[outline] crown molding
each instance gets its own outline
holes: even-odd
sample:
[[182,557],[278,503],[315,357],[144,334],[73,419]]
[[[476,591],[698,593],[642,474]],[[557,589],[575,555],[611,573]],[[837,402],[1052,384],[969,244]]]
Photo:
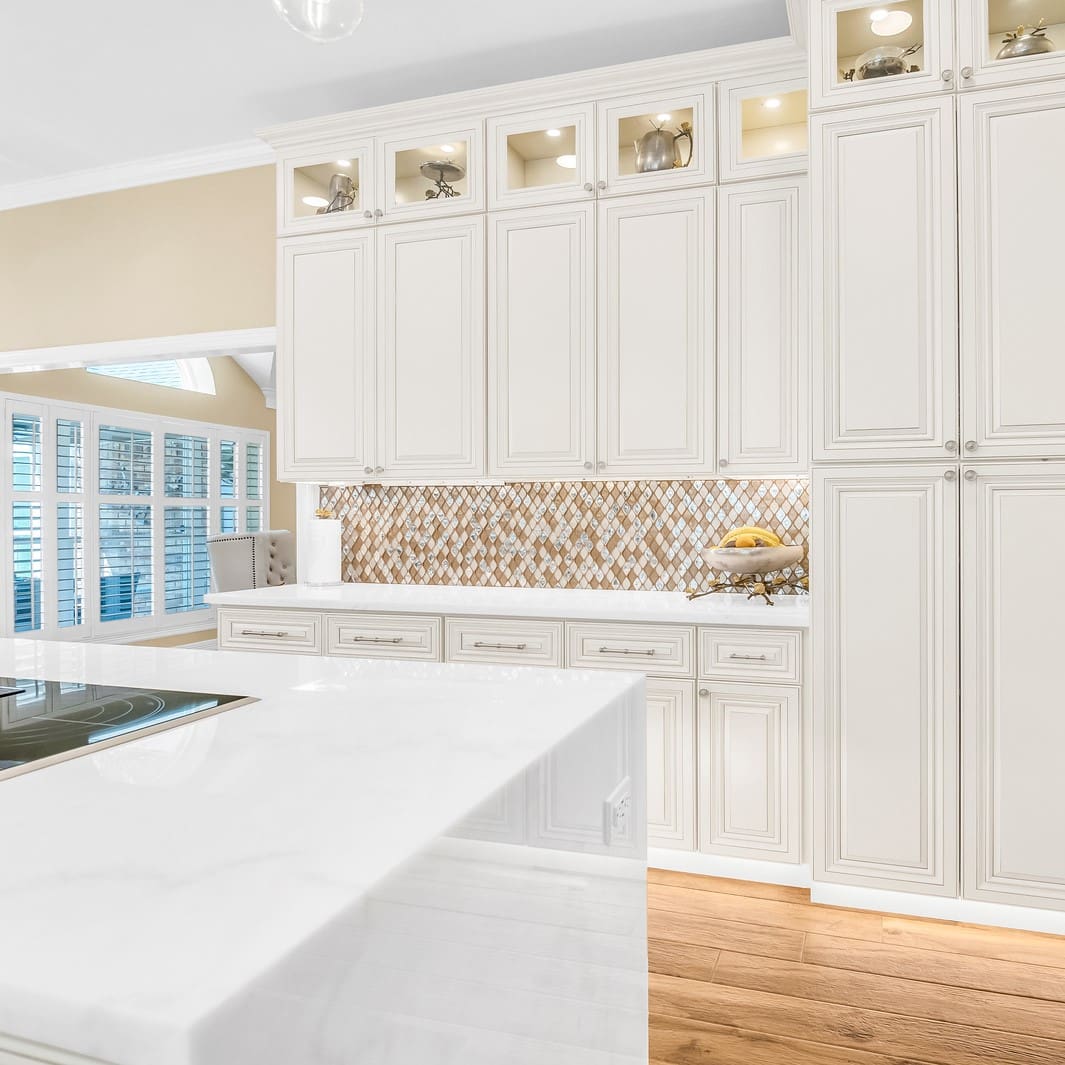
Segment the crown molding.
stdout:
[[276,161],[273,150],[257,138],[207,148],[154,157],[0,186],[0,211],[123,189],[272,164]]
[[7,373],[79,368],[84,366],[181,358],[223,356],[272,351],[276,345],[276,328],[267,327],[85,344],[0,352],[0,375]]
[[787,13],[792,39],[797,47],[805,51],[807,46],[807,23],[809,0],[786,0]]

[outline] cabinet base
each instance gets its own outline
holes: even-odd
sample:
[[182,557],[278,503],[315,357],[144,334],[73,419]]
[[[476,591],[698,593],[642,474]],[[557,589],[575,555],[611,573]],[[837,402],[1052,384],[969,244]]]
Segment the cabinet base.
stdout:
[[693,874],[774,884],[785,886],[810,887],[812,883],[812,871],[810,866],[768,860],[764,861],[661,848],[650,846],[648,850],[648,867]]

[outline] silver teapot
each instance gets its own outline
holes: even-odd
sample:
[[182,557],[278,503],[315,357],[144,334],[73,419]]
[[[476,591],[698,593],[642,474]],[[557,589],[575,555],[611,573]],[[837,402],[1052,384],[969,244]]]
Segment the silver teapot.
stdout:
[[1037,25],[1021,25],[1004,37],[1001,48],[996,55],[996,60],[1048,53],[1057,50],[1054,42],[1045,34],[1045,19],[1040,19]]
[[[693,134],[691,122],[682,122],[678,131],[674,133],[662,126],[658,126],[652,121],[652,129],[634,143],[635,153],[635,167],[637,172],[644,173],[687,167],[691,162],[693,151]],[[687,157],[682,161],[677,141],[687,140]]]

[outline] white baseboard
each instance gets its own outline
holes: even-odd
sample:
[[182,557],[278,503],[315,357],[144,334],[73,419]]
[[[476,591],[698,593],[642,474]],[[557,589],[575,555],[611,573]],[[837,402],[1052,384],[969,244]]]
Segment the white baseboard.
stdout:
[[649,847],[647,860],[649,867],[694,874],[774,884],[785,886],[810,887],[812,883],[811,866],[728,857],[695,852]]
[[908,916],[924,917],[956,922],[1017,929],[1065,936],[1065,912],[955,898],[946,898],[847,885],[815,882],[811,891],[811,901],[818,903],[855,909],[872,910]]

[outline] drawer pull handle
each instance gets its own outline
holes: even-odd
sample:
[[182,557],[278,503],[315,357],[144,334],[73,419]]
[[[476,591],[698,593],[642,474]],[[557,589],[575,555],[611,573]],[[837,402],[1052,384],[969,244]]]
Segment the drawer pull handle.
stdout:
[[242,636],[251,636],[277,638],[286,638],[291,634],[286,630],[271,631],[263,630],[258,630],[244,629],[240,631]]
[[767,654],[754,655],[734,653],[730,653],[729,658],[731,659],[749,661],[767,661]]
[[474,648],[483,649],[510,650],[519,651],[523,651],[527,649],[528,643],[506,644],[508,643],[495,643],[480,641],[476,641],[473,645]]
[[388,638],[382,637],[360,636],[355,636],[351,638],[351,642],[359,642],[381,644],[399,644],[404,642],[404,637],[398,637]]
[[601,646],[598,650],[599,654],[639,655],[651,657],[657,653],[655,649],[610,648],[606,646]]

